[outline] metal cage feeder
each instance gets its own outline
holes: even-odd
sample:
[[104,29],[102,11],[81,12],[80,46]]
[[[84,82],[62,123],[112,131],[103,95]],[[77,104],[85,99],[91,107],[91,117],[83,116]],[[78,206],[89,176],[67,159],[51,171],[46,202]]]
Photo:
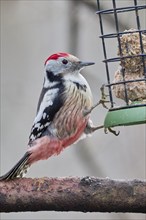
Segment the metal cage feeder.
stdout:
[[[103,10],[102,11],[100,1],[103,2],[102,0],[97,0],[98,12],[101,34],[100,39],[101,37],[102,42],[104,58],[103,62],[105,63],[107,82],[106,87],[108,88],[110,101],[111,106],[105,118],[104,127],[107,128],[124,125],[126,126],[131,125],[142,124],[146,123],[146,30],[141,30],[141,19],[139,11],[146,9],[146,5],[138,5],[136,0],[132,2],[133,6],[123,7],[117,7],[116,4],[117,0],[111,0],[112,6],[114,8]],[[131,29],[121,32],[119,25],[119,14],[132,12],[133,11],[135,22],[135,29]],[[106,40],[108,39],[117,40],[118,46],[118,55],[114,57],[107,57]],[[104,26],[103,17],[107,16],[112,15],[114,19],[115,33],[104,33]],[[114,62],[119,62],[120,64],[118,69],[115,73],[114,78],[111,82],[111,78],[109,64]],[[116,106],[115,98],[124,99],[124,105]]]

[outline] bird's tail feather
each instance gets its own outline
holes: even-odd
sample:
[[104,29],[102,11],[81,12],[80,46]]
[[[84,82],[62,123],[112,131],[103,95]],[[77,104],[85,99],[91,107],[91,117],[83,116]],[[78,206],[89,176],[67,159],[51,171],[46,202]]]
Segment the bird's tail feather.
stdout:
[[26,152],[24,155],[11,170],[2,176],[0,176],[0,180],[8,180],[17,178],[21,178],[24,177],[27,172],[30,165],[28,163],[28,159],[30,155],[30,153]]

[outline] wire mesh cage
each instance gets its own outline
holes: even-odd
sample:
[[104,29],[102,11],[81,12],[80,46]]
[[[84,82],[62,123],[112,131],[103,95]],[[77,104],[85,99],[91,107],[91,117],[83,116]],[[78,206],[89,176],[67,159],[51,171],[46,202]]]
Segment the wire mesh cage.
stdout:
[[[99,17],[99,21],[101,33],[101,36],[104,58],[103,62],[105,63],[107,82],[108,83],[104,85],[108,88],[111,106],[106,116],[104,124],[105,128],[118,126],[123,125],[130,125],[146,123],[146,27],[141,28],[141,20],[144,20],[144,16],[140,13],[141,11],[146,12],[146,4],[139,5],[137,0],[131,0],[129,6],[125,6],[119,7],[118,5],[121,1],[115,0],[110,0],[111,8],[106,9],[102,10],[102,0],[97,0],[97,5],[98,9],[97,13]],[[125,30],[121,30],[119,16],[124,15],[129,12],[128,16],[133,22],[133,26]],[[115,33],[107,33],[105,30],[105,23],[106,19],[109,19],[109,16],[113,16],[113,18],[115,29]],[[107,48],[107,41],[112,38],[112,49],[116,48],[115,56],[108,57]],[[117,68],[114,74],[111,71],[110,66],[111,62]],[[117,103],[118,98],[123,101],[118,106]],[[126,1],[122,1],[125,4]]]

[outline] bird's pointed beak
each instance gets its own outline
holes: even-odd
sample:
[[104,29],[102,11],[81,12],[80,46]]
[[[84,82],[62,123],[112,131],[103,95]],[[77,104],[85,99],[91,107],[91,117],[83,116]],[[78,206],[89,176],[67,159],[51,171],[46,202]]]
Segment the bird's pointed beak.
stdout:
[[81,61],[79,62],[80,68],[82,68],[88,66],[96,64],[93,62],[87,62]]

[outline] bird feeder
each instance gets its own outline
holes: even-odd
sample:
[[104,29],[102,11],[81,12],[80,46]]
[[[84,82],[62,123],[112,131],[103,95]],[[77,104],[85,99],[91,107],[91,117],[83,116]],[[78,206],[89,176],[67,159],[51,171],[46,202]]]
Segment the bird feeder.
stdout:
[[[110,103],[110,107],[104,121],[104,127],[107,128],[124,125],[125,126],[131,125],[142,124],[146,123],[146,30],[141,29],[141,19],[145,19],[142,16],[142,10],[146,10],[146,5],[138,5],[137,0],[131,0],[132,5],[125,7],[117,7],[116,3],[117,4],[122,1],[116,0],[111,0],[111,8],[103,10],[101,4],[104,2],[101,0],[97,0],[98,9],[97,13],[99,17],[99,21],[101,33],[100,37],[102,41],[103,50],[105,67],[106,70],[107,82],[104,86],[108,88]],[[135,22],[134,26],[129,28],[125,30],[121,30],[120,19],[121,14],[126,14],[124,13],[129,13],[129,19]],[[115,33],[105,33],[106,28],[104,27],[106,19],[114,21],[112,23],[115,27]],[[107,41],[112,39],[112,46],[113,50],[116,48],[114,56],[108,58],[107,47]],[[111,72],[110,65],[112,62],[116,70]],[[117,105],[117,100],[121,103]],[[126,1],[123,1],[123,4],[126,3]]]

